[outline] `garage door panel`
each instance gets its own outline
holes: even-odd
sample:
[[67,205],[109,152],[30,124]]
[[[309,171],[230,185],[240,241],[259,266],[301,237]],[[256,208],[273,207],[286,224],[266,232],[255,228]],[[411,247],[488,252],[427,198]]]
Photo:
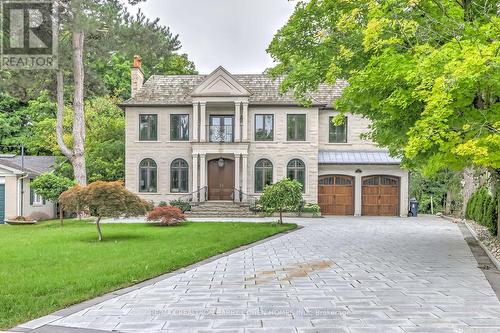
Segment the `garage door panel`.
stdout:
[[323,176],[319,177],[318,202],[320,206],[322,214],[327,215],[354,215],[354,206],[353,202],[354,196],[354,181],[352,177],[339,175],[330,175],[328,176]]
[[399,178],[386,175],[373,176],[363,177],[362,182],[362,215],[387,216],[398,216],[400,201],[399,203],[400,183]]

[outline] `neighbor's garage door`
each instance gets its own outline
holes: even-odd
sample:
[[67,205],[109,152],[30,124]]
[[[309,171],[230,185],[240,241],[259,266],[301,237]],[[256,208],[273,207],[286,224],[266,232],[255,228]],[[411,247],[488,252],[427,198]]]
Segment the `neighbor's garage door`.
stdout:
[[0,184],[0,224],[2,224],[4,223],[5,213],[5,186],[4,184]]
[[400,183],[399,178],[391,176],[380,175],[376,176],[362,177],[362,215],[377,216],[399,216],[399,201]]
[[349,176],[337,175],[329,175],[319,177],[318,202],[321,209],[321,213],[324,215],[354,215],[354,178]]

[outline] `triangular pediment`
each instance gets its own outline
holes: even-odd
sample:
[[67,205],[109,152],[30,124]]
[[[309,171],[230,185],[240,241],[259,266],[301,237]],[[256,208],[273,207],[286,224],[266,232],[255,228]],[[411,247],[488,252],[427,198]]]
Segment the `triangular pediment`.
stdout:
[[219,97],[226,96],[249,96],[251,95],[250,91],[239,83],[227,70],[220,66],[218,68],[205,78],[205,80],[192,91],[192,96],[215,96]]

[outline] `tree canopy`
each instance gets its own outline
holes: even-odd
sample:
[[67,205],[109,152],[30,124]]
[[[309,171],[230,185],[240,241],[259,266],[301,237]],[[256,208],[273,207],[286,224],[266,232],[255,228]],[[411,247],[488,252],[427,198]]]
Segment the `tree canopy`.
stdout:
[[[432,1],[414,0],[362,1],[312,0],[299,2],[294,13],[287,23],[275,36],[267,50],[279,64],[268,71],[275,76],[284,75],[282,91],[293,90],[297,98],[307,104],[309,93],[323,83],[333,83],[338,79],[348,80],[349,85],[334,106],[343,113],[356,113],[368,118],[373,122],[366,136],[389,150],[391,154],[402,156],[405,166],[421,168],[430,174],[444,168],[459,169],[470,165],[489,168],[495,174],[500,167],[500,41],[500,9],[498,1],[448,1],[440,0]],[[334,121],[339,122],[344,118],[338,117]]]

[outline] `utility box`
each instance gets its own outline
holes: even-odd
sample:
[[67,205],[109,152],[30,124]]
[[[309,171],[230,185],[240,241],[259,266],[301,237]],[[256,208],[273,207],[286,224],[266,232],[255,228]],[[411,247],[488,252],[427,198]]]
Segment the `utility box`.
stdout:
[[417,217],[418,211],[418,206],[419,204],[416,198],[411,198],[409,204],[410,209],[409,210],[408,216],[411,217]]

